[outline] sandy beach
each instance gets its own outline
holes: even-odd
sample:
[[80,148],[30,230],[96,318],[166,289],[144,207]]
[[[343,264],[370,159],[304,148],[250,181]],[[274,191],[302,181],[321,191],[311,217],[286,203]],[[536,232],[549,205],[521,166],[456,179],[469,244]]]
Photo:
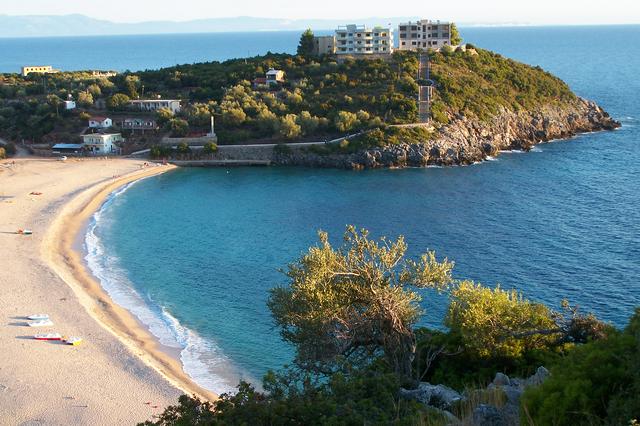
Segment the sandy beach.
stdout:
[[[74,250],[74,242],[88,219],[101,205],[110,193],[129,182],[170,170],[172,166],[145,166],[142,161],[126,159],[95,159],[58,161],[54,159],[28,159],[0,162],[0,315],[0,340],[3,344],[0,368],[0,424],[90,424],[94,425],[131,424],[149,419],[177,400],[181,393],[194,393],[207,398],[216,398],[190,381],[177,360],[163,351],[150,333],[127,311],[114,304],[85,268],[81,254]],[[40,332],[53,332],[82,337],[85,343],[76,347],[54,342],[35,341],[32,336]],[[36,313],[48,313],[54,323],[54,327],[34,328],[26,326],[26,316]],[[22,227],[33,231],[33,235],[19,235],[14,232]]]

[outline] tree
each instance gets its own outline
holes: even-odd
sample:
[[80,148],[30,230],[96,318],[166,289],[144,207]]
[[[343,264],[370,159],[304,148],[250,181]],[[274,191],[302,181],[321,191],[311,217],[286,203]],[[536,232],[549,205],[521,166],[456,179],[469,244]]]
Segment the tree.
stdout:
[[454,46],[459,45],[463,42],[462,41],[459,31],[455,23],[451,24],[450,34],[451,44]]
[[283,137],[287,139],[294,139],[299,137],[302,133],[301,126],[297,124],[297,118],[295,114],[288,114],[283,117],[281,117],[278,126],[278,133]]
[[59,116],[59,109],[62,103],[62,99],[56,95],[52,94],[47,96],[47,103],[54,108],[56,112],[56,116]]
[[129,75],[125,77],[125,87],[127,91],[128,96],[133,99],[140,97],[138,93],[138,88],[141,84],[140,77],[133,75]]
[[93,105],[94,101],[92,94],[88,92],[79,92],[78,95],[78,104],[82,106],[88,107]]
[[168,121],[168,127],[171,132],[171,136],[176,137],[183,137],[187,135],[189,126],[188,122],[185,119],[174,118]]
[[120,110],[126,108],[130,101],[129,96],[121,93],[117,93],[107,99],[107,108],[113,111]]
[[227,125],[231,127],[235,127],[239,126],[246,121],[247,116],[243,109],[238,107],[228,106],[224,105],[221,112],[221,117],[223,124]]
[[302,132],[306,135],[310,135],[314,133],[318,128],[320,124],[320,120],[317,116],[313,116],[307,111],[303,111],[298,115],[297,122],[302,127]]
[[313,56],[315,48],[314,34],[311,29],[306,29],[302,34],[300,38],[299,44],[297,48],[297,54],[302,56],[307,57]]
[[174,118],[174,114],[170,109],[166,108],[161,108],[156,111],[156,121],[158,125],[163,126],[169,122],[170,120]]
[[87,87],[87,90],[92,96],[97,97],[101,96],[102,92],[102,91],[99,85],[95,84],[92,84]]
[[434,252],[427,252],[417,261],[405,259],[406,245],[402,236],[395,243],[383,238],[378,242],[369,239],[367,230],[358,231],[352,226],[348,226],[344,236],[344,245],[339,248],[332,247],[325,232],[319,232],[320,245],[309,249],[308,253],[288,267],[289,286],[276,288],[271,291],[268,305],[284,339],[294,345],[296,352],[295,362],[300,368],[325,374],[341,369],[344,363],[367,364],[376,356],[383,356],[392,370],[403,377],[410,377],[415,348],[415,336],[412,328],[422,312],[417,302],[422,298],[408,287],[444,289],[450,283],[453,264],[445,260],[438,263]]
[[357,115],[353,113],[346,111],[339,111],[337,115],[334,120],[334,124],[337,130],[344,132],[348,132],[356,128],[360,124]]

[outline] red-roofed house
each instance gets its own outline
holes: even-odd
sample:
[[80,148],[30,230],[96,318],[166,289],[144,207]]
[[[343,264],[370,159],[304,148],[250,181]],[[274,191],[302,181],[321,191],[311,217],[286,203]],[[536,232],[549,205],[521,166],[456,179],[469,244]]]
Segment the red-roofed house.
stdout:
[[258,77],[253,80],[253,86],[254,88],[258,88],[267,86],[267,78],[265,77]]
[[94,116],[89,119],[89,128],[103,129],[108,128],[113,126],[112,119],[102,116]]

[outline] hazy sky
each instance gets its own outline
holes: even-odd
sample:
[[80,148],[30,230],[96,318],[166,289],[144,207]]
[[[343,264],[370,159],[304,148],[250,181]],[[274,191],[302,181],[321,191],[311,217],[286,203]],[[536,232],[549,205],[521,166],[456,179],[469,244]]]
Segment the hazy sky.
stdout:
[[55,15],[77,13],[118,22],[130,22],[156,20],[187,20],[203,18],[242,16],[268,17],[292,19],[301,18],[318,18],[341,19],[378,17],[417,16],[434,19],[443,19],[462,22],[551,24],[603,24],[640,23],[640,0],[461,0],[441,1],[409,0],[393,2],[379,0],[357,1],[333,0],[312,1],[306,0],[222,0],[107,0],[34,0],[22,1],[0,0],[0,13],[11,15]]

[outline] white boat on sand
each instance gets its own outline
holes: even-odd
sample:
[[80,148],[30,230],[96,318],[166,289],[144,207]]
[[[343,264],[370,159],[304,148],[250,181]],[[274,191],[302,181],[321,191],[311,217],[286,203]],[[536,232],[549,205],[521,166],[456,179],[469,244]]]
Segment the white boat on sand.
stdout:
[[32,314],[34,315],[29,315],[27,318],[30,320],[38,321],[41,320],[48,320],[50,319],[48,314]]
[[58,333],[48,333],[44,334],[36,334],[33,339],[39,340],[54,341],[58,341],[62,340],[62,335]]
[[40,327],[53,326],[53,322],[51,320],[47,319],[45,320],[41,320],[33,321],[26,323],[31,327]]

